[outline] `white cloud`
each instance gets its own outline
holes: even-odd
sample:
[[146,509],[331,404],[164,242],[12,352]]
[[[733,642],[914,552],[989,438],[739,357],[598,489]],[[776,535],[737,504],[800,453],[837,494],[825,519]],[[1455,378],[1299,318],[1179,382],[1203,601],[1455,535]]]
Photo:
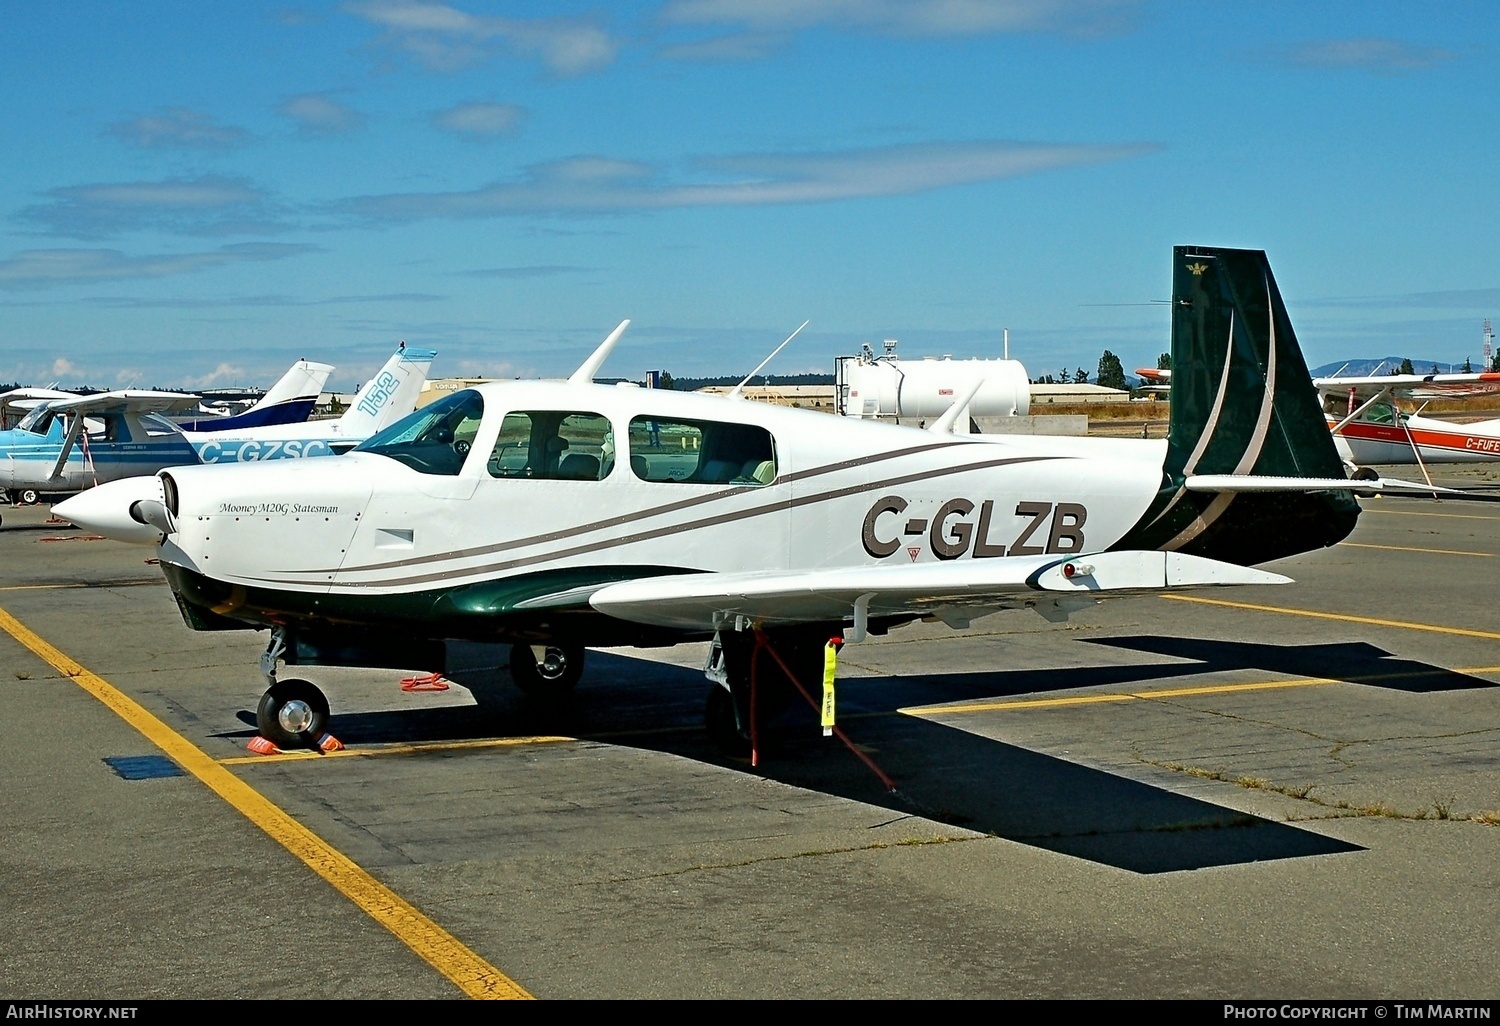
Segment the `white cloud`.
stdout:
[[710,63],[755,60],[765,57],[787,45],[793,37],[788,33],[758,32],[740,32],[666,46],[659,51],[659,56],[666,59],[702,63]]
[[818,26],[901,36],[963,36],[1018,32],[1057,31],[1090,34],[1121,29],[1142,5],[1141,0],[671,0],[661,15],[669,23],[696,25],[737,25],[761,32],[801,30]]
[[52,366],[52,374],[56,377],[61,378],[76,374],[77,369],[73,363],[67,359],[59,357],[55,360]]
[[671,181],[658,169],[639,163],[600,157],[582,157],[531,167],[520,181],[498,183],[467,192],[393,194],[353,198],[343,205],[354,214],[375,220],[403,221],[430,218],[469,218],[524,214],[598,214],[688,207],[741,206],[821,202],[868,197],[903,195],[1139,156],[1160,149],[1156,144],[1079,145],[988,141],[984,142],[918,144],[828,153],[762,154],[701,158],[694,162],[696,181]]
[[281,114],[297,122],[300,130],[307,133],[326,135],[341,133],[359,127],[364,121],[363,115],[349,107],[334,100],[324,93],[310,93],[292,97],[282,103],[278,109]]
[[194,272],[228,264],[282,259],[315,251],[317,247],[302,244],[244,243],[221,247],[211,251],[131,257],[117,250],[77,249],[26,250],[0,262],[0,289],[25,290],[126,279],[163,277]]
[[189,387],[202,389],[212,387],[221,383],[243,381],[245,377],[245,371],[240,367],[224,362],[220,362],[214,371],[194,377],[190,376],[182,383]]
[[244,128],[217,124],[208,115],[183,107],[162,108],[157,114],[140,116],[108,126],[106,132],[128,143],[145,148],[164,147],[181,147],[215,149],[229,148],[244,143],[252,137]]
[[51,234],[77,238],[96,238],[132,230],[151,229],[198,235],[261,234],[285,229],[281,211],[261,190],[244,179],[211,176],[193,178],[130,182],[94,183],[51,189],[48,202],[27,207],[14,216],[18,223],[34,225]]
[[1430,68],[1457,57],[1455,53],[1441,48],[1420,46],[1393,39],[1366,37],[1362,38],[1331,39],[1304,43],[1280,52],[1277,56],[1284,63],[1300,67],[1334,69],[1353,69],[1373,71],[1382,74],[1398,74]]
[[346,4],[343,9],[385,29],[385,43],[408,53],[430,71],[450,72],[479,63],[490,56],[494,47],[503,45],[520,54],[539,58],[557,75],[574,76],[597,70],[613,63],[620,44],[610,33],[590,20],[573,18],[518,19],[471,14],[449,5],[408,0],[368,0]]
[[524,116],[523,108],[513,104],[488,102],[472,102],[458,105],[433,115],[433,122],[440,127],[470,138],[489,139],[515,132]]

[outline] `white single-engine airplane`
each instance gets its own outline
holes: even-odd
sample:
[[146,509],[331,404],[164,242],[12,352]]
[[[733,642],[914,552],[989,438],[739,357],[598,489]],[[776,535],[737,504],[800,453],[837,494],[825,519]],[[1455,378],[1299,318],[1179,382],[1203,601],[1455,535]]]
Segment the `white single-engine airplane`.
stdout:
[[[443,669],[447,641],[509,642],[514,680],[527,692],[565,693],[580,677],[586,646],[655,646],[710,639],[708,728],[719,743],[741,748],[764,717],[792,696],[782,663],[802,682],[818,678],[829,634],[861,639],[923,617],[960,627],[991,611],[1029,607],[1055,620],[1102,597],[1206,586],[1288,583],[1253,565],[1340,542],[1356,525],[1359,494],[1433,494],[1442,490],[1402,482],[1347,480],[1264,252],[1184,246],[1174,250],[1171,425],[1167,440],[953,434],[972,391],[927,430],[705,395],[593,384],[592,379],[628,320],[565,382],[494,382],[457,392],[416,412],[337,460],[180,469],[91,490],[57,507],[56,514],[99,534],[154,545],[188,627],[197,630],[270,629],[257,726],[278,747],[326,744],[330,705],[312,682],[278,677],[278,664]],[[759,658],[756,684],[750,680],[764,641],[781,659]]]
[[1318,378],[1314,380],[1340,454],[1351,467],[1358,469],[1376,465],[1421,464],[1440,463],[1500,461],[1500,418],[1464,424],[1440,420],[1401,411],[1399,401],[1465,397],[1500,393],[1500,372],[1419,375],[1386,375]]

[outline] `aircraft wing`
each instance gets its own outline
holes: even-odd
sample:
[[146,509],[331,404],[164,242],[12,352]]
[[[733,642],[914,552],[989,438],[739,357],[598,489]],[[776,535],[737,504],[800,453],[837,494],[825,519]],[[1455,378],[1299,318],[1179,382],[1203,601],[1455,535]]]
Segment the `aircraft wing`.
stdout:
[[117,390],[84,396],[48,401],[49,408],[57,411],[75,413],[55,462],[50,477],[55,478],[61,474],[84,426],[86,416],[108,413],[126,413],[143,414],[177,412],[194,408],[202,400],[199,395],[145,390]]
[[1315,378],[1313,383],[1320,395],[1347,395],[1350,390],[1354,391],[1356,399],[1365,399],[1387,389],[1415,399],[1455,398],[1500,392],[1500,373],[1494,372],[1417,375],[1385,375]]
[[48,401],[50,407],[55,410],[81,413],[86,415],[110,412],[157,413],[177,412],[195,409],[202,399],[199,395],[134,389],[111,391]]
[[590,606],[603,613],[634,622],[692,630],[710,630],[741,615],[755,623],[782,624],[842,621],[853,616],[858,631],[862,617],[902,615],[934,616],[960,627],[971,617],[1000,608],[1032,607],[1052,620],[1108,594],[1128,594],[1199,586],[1291,583],[1289,577],[1186,554],[1155,551],[1120,551],[1065,557],[1055,555],[805,571],[689,574],[649,578],[603,586],[589,595]]

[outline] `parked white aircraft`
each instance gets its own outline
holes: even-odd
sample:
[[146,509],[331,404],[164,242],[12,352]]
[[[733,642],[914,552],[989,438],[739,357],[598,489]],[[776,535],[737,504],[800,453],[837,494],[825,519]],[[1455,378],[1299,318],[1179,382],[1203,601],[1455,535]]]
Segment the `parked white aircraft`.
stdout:
[[57,507],[56,513],[91,531],[153,545],[188,625],[195,630],[270,629],[257,724],[276,747],[328,745],[329,702],[312,682],[278,677],[278,666],[353,665],[443,670],[447,641],[510,642],[514,679],[526,691],[566,692],[581,675],[585,646],[655,646],[711,639],[708,727],[719,742],[739,748],[792,693],[784,672],[758,647],[765,641],[801,681],[817,679],[829,634],[861,639],[923,617],[958,627],[994,610],[1030,608],[1053,620],[1107,596],[1209,586],[1289,583],[1253,565],[1340,542],[1356,526],[1359,494],[1432,494],[1440,490],[1390,481],[1348,481],[1263,252],[1182,246],[1174,250],[1173,364],[1179,374],[1167,440],[953,434],[953,421],[973,392],[926,430],[717,397],[591,383],[625,321],[567,382],[494,382],[457,392],[416,412],[337,460],[172,470],[95,489]]
[[1341,456],[1353,467],[1364,468],[1372,465],[1421,464],[1438,463],[1500,461],[1500,418],[1470,423],[1450,422],[1401,411],[1398,400],[1426,400],[1488,394],[1500,391],[1500,372],[1418,375],[1387,375],[1319,378],[1314,381]]

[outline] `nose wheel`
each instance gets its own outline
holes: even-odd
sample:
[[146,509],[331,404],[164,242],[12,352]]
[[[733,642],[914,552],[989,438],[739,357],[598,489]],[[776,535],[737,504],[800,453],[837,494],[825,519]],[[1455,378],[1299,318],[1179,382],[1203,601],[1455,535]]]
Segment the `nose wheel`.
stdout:
[[537,698],[558,698],[567,695],[580,679],[584,668],[585,651],[581,646],[537,645],[516,644],[511,647],[510,663],[513,681],[526,695]]
[[257,726],[262,736],[280,748],[291,749],[304,747],[317,749],[328,728],[330,709],[326,696],[309,681],[293,678],[275,681],[262,696],[256,712]]

